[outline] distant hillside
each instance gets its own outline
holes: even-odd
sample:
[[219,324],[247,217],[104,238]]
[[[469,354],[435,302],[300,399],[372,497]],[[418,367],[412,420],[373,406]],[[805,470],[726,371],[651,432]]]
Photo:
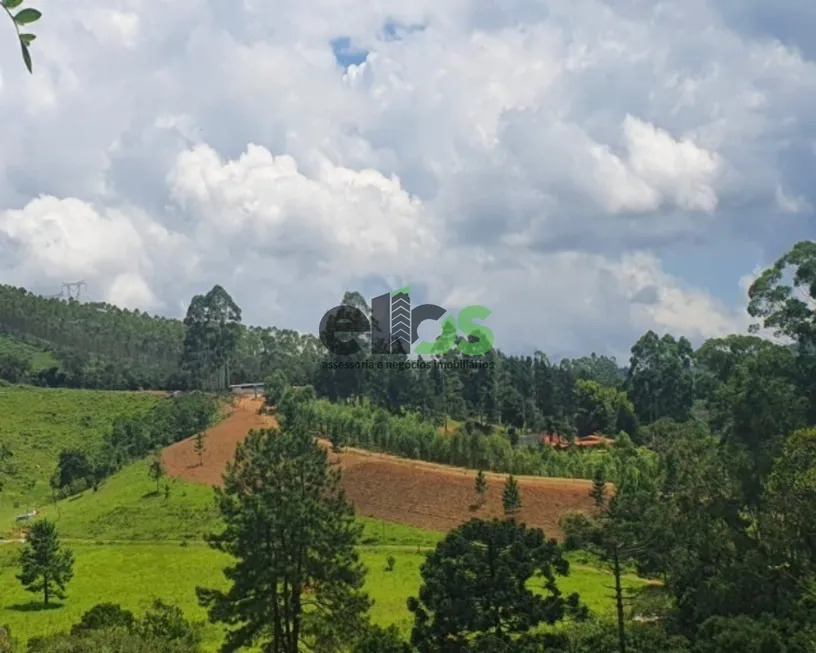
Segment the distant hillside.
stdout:
[[0,377],[10,381],[17,381],[13,376],[17,372],[11,368],[15,361],[19,361],[20,371],[28,370],[32,374],[37,375],[52,367],[59,366],[59,362],[44,344],[36,345],[19,339],[9,335],[0,335]]
[[5,486],[0,495],[0,514],[29,507],[27,503],[42,503],[47,501],[50,494],[48,480],[55,469],[60,451],[73,448],[86,451],[99,446],[105,433],[109,432],[116,417],[133,415],[147,410],[158,402],[158,397],[148,393],[139,393],[50,389],[19,386],[1,386],[0,394],[0,443],[11,451],[12,457],[4,463],[7,473],[3,475]]
[[[626,390],[622,370],[614,358],[594,354],[553,363],[542,351],[532,356],[509,356],[494,348],[475,360],[464,352],[465,337],[453,332],[439,338],[441,349],[429,357],[445,365],[404,365],[403,354],[389,354],[396,364],[386,368],[346,368],[347,358],[330,354],[316,336],[272,327],[245,326],[240,309],[221,285],[192,298],[184,320],[158,317],[105,304],[41,297],[21,288],[0,285],[0,334],[8,344],[0,356],[0,379],[39,386],[118,390],[223,390],[230,384],[265,380],[271,374],[280,373],[291,386],[312,385],[317,396],[340,402],[364,398],[392,413],[415,412],[439,426],[454,422],[509,427],[523,433],[544,430],[570,435],[628,432],[635,439],[638,422]],[[647,347],[667,350],[658,357],[653,351],[643,362],[676,358],[676,373],[690,377],[692,369],[679,358],[692,356],[671,339],[663,339]],[[338,302],[367,314],[371,311],[361,294],[349,292]],[[648,403],[648,421],[683,413],[675,406],[657,407]],[[668,377],[667,386],[680,384]]]
[[[121,308],[105,303],[83,303],[73,299],[45,298],[23,289],[0,284],[0,379],[43,386],[130,390],[145,389],[188,389],[192,382],[180,369],[186,326],[179,320]],[[239,325],[239,335],[231,364],[231,382],[238,383],[260,380],[273,369],[285,368],[305,382],[319,360],[318,340],[312,336],[304,336],[294,331]]]

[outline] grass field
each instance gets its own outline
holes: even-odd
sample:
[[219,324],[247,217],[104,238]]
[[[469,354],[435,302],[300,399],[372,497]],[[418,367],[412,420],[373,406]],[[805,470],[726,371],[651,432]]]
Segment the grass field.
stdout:
[[[131,464],[104,482],[96,493],[90,490],[50,506],[47,480],[55,466],[58,453],[62,448],[94,446],[108,429],[115,416],[147,409],[158,399],[149,394],[41,389],[14,386],[0,388],[0,439],[14,452],[15,470],[6,492],[0,495],[0,537],[13,527],[14,515],[22,509],[39,506],[42,516],[55,521],[64,545],[75,552],[75,574],[63,604],[43,610],[40,596],[25,592],[15,577],[18,543],[0,544],[0,624],[8,624],[20,640],[68,629],[88,609],[99,602],[112,601],[139,614],[156,598],[178,604],[192,620],[205,621],[206,614],[196,601],[195,586],[224,587],[223,569],[229,558],[208,548],[202,537],[220,526],[212,490],[208,485],[167,478],[162,479],[159,489],[148,475],[146,460]],[[405,601],[418,591],[421,565],[427,552],[443,537],[444,533],[360,516],[364,529],[359,552],[368,570],[365,588],[375,602],[372,612],[374,621],[383,625],[395,624],[407,635],[412,622]],[[614,608],[609,587],[613,578],[591,561],[573,555],[570,575],[558,581],[563,593],[578,592],[586,604],[595,612],[611,614]],[[215,651],[223,635],[219,626],[205,625],[205,650]],[[644,586],[646,581],[627,575],[624,585],[633,589]],[[386,559],[392,554],[397,562],[393,571],[386,571]]]
[[[213,499],[213,490],[204,485],[165,478],[157,495],[155,481],[148,477],[148,461],[139,461],[128,466],[102,484],[95,494],[91,489],[54,505],[45,505],[40,508],[41,516],[55,521],[62,539],[94,542],[142,542],[202,540],[204,534],[218,527],[218,514]],[[434,546],[443,534],[379,520],[359,518],[364,525],[363,542],[368,545],[383,544],[394,544],[406,546]],[[0,521],[0,533],[8,531],[13,525],[13,517],[7,517],[5,521]],[[171,493],[166,498],[163,487],[169,483]]]
[[62,449],[73,448],[86,449],[98,443],[109,429],[115,417],[149,409],[158,399],[154,394],[140,393],[39,388],[27,386],[0,386],[0,441],[12,451],[13,456],[10,462],[11,473],[0,496],[0,523],[11,514],[46,502],[50,493],[48,480],[55,468],[59,453]]
[[0,356],[5,355],[9,355],[28,360],[30,372],[36,374],[41,371],[53,367],[59,367],[59,361],[49,352],[41,349],[33,345],[6,335],[0,335]]
[[[178,604],[192,620],[206,621],[205,611],[196,604],[195,586],[224,587],[225,581],[221,571],[229,559],[198,541],[183,547],[177,543],[140,543],[98,545],[90,543],[67,542],[76,555],[75,576],[68,588],[68,596],[61,606],[42,610],[40,597],[24,591],[16,579],[14,559],[18,545],[5,545],[0,553],[0,624],[8,624],[16,635],[22,639],[67,629],[78,620],[83,612],[99,602],[111,601],[140,614],[155,597]],[[365,588],[375,603],[372,612],[373,621],[383,625],[396,624],[407,636],[412,622],[406,604],[407,598],[416,594],[419,586],[419,569],[425,557],[425,550],[417,551],[415,546],[378,545],[361,547],[361,557],[368,570]],[[615,607],[610,597],[611,575],[596,569],[573,564],[570,575],[558,581],[564,593],[578,591],[591,610],[610,615]],[[215,651],[221,639],[220,628],[207,623],[205,627],[206,650]],[[645,584],[642,580],[627,576],[624,586],[634,589]],[[396,560],[394,571],[386,572],[386,559],[391,554]],[[422,534],[406,534],[420,540]]]
[[[8,624],[20,639],[67,629],[88,609],[99,602],[112,601],[140,614],[155,597],[178,604],[191,619],[205,621],[205,611],[196,604],[195,586],[224,587],[223,569],[229,558],[208,548],[201,537],[218,527],[218,516],[213,503],[213,490],[205,486],[173,480],[169,497],[156,493],[156,485],[148,476],[145,461],[132,464],[107,481],[95,492],[89,491],[42,510],[44,516],[56,521],[64,545],[74,551],[76,557],[75,576],[63,605],[47,610],[41,609],[41,598],[24,591],[15,577],[18,544],[0,545],[0,624]],[[375,601],[372,618],[382,625],[396,624],[407,635],[412,618],[406,607],[406,599],[418,591],[420,567],[427,552],[443,537],[443,533],[373,519],[359,518],[364,527],[360,552],[368,571],[366,590]],[[565,593],[577,591],[593,611],[611,614],[614,607],[610,594],[611,575],[574,555],[570,575],[558,583]],[[219,627],[205,625],[206,650],[215,651],[221,639]],[[628,575],[625,586],[635,589],[646,582]],[[397,560],[393,572],[385,571],[389,554]]]

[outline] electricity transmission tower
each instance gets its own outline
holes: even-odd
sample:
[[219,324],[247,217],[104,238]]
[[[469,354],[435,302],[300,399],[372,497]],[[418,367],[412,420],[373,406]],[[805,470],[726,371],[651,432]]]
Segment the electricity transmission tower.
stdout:
[[62,288],[67,294],[68,299],[74,299],[79,301],[81,294],[82,289],[88,287],[84,280],[75,282],[67,282],[62,284]]

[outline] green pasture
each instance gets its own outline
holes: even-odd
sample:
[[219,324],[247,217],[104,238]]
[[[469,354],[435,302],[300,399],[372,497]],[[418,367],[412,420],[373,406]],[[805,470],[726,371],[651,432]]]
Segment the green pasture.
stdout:
[[0,442],[13,453],[6,465],[8,473],[0,500],[0,525],[8,517],[46,502],[50,494],[48,480],[54,471],[61,450],[73,448],[88,450],[98,445],[116,417],[130,415],[148,409],[158,401],[157,396],[147,393],[42,388],[10,385],[0,387]]

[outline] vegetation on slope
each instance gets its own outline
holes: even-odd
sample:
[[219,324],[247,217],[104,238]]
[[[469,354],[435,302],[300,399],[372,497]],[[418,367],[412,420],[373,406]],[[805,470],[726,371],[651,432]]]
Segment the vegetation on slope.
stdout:
[[416,413],[396,417],[382,409],[371,406],[369,402],[354,404],[332,403],[325,400],[299,401],[296,388],[283,393],[280,412],[292,424],[299,424],[330,440],[335,448],[348,446],[387,453],[407,458],[460,467],[521,475],[590,479],[599,474],[609,481],[615,481],[634,466],[646,467],[654,462],[654,454],[647,449],[634,447],[628,437],[621,437],[613,447],[580,453],[574,446],[564,453],[546,445],[513,447],[508,438],[494,432],[486,434],[469,422],[451,435],[442,433]]
[[[195,585],[222,586],[221,571],[228,559],[204,546],[202,536],[219,528],[219,516],[214,503],[212,489],[198,484],[170,481],[170,495],[155,494],[155,484],[149,476],[147,460],[128,465],[101,485],[97,492],[89,491],[44,507],[41,517],[54,520],[64,543],[76,554],[75,578],[68,587],[68,596],[60,608],[42,611],[30,595],[24,592],[14,577],[16,545],[0,546],[0,623],[8,623],[21,638],[66,630],[83,612],[99,602],[111,601],[136,612],[146,609],[155,597],[181,606],[189,618],[200,621],[205,615],[195,601]],[[383,625],[395,624],[407,635],[412,623],[406,604],[407,598],[416,593],[419,583],[419,569],[426,552],[436,545],[444,534],[377,520],[358,518],[364,528],[361,541],[362,560],[369,570],[364,587],[375,601],[373,611],[374,621]],[[578,562],[562,584],[564,592],[579,591],[592,609],[610,615],[614,607],[606,587],[610,582],[609,574],[589,564],[583,563]],[[219,630],[211,625],[205,629],[206,650],[213,650],[222,639]],[[632,589],[643,586],[645,582],[628,575],[626,585]],[[395,559],[394,571],[386,571],[390,555]]]
[[50,496],[49,478],[54,471],[60,451],[67,449],[90,451],[100,446],[117,418],[133,416],[149,409],[157,403],[160,398],[147,393],[103,392],[37,388],[21,386],[2,386],[0,390],[0,441],[12,454],[4,465],[4,488],[0,496],[0,515],[46,502]]
[[[583,520],[574,538],[617,569],[628,563],[644,574],[665,578],[667,600],[658,607],[660,622],[644,628],[618,609],[616,629],[608,624],[581,626],[559,641],[548,641],[548,650],[606,653],[624,649],[636,653],[659,651],[677,653],[811,653],[816,645],[812,591],[816,578],[814,517],[816,453],[816,309],[816,243],[801,243],[752,284],[749,313],[796,343],[785,347],[751,336],[736,335],[710,341],[695,353],[685,340],[648,333],[636,343],[624,383],[575,378],[567,367],[550,365],[543,357],[513,358],[494,353],[496,365],[476,374],[432,367],[428,376],[346,374],[314,372],[312,388],[299,387],[296,394],[312,402],[315,394],[350,403],[368,402],[391,412],[418,413],[431,422],[450,416],[536,428],[541,425],[573,433],[600,425],[606,431],[630,422],[626,430],[655,452],[656,464],[647,466],[638,456],[629,460],[609,502],[600,491],[597,515]],[[210,615],[215,621],[234,610],[247,614],[241,597],[254,588],[276,601],[293,579],[306,593],[331,589],[333,580],[304,588],[303,577],[292,578],[276,554],[289,554],[291,545],[319,548],[321,558],[330,562],[331,544],[314,523],[304,537],[282,540],[268,527],[263,550],[253,544],[260,534],[239,519],[231,535],[235,557],[245,563],[244,579],[235,596],[222,597],[226,611]],[[510,616],[515,622],[513,637],[479,613],[479,606],[434,622],[461,590],[440,574],[424,574],[424,600],[430,621],[451,629],[451,635],[491,642],[490,653],[518,645],[529,627],[542,621],[521,607]],[[252,501],[279,493],[278,474],[269,479],[261,473],[232,486],[232,500],[220,503],[225,517],[247,514],[265,526],[282,525],[298,532],[300,521],[282,519],[291,509],[307,515],[307,504],[297,502],[298,483],[289,486],[291,501]],[[214,334],[220,342],[202,368],[193,366],[196,384],[223,383],[234,376],[238,329],[224,329],[191,311],[186,333]],[[86,528],[133,533],[134,520],[150,520],[158,505],[142,503],[155,509],[117,522],[113,508],[86,522]],[[264,462],[291,473],[305,463],[294,451]],[[455,562],[463,543],[453,536],[438,551],[441,563]],[[282,397],[279,407],[285,427],[297,426],[297,404]],[[486,583],[502,584],[502,574],[471,574]],[[256,551],[275,564],[252,569]],[[530,564],[531,560],[500,556],[503,564]],[[28,603],[11,606],[15,614],[37,609]],[[186,361],[208,337],[195,337]],[[793,286],[785,286],[787,267],[794,266]],[[167,544],[167,550],[186,551],[197,547]],[[357,427],[350,422],[338,430],[342,437]],[[401,564],[386,558],[389,575]],[[414,643],[422,651],[431,644],[420,637]],[[281,640],[281,633],[265,631],[263,637]],[[500,531],[483,525],[486,539]],[[303,386],[285,371],[290,386]],[[162,499],[161,485],[151,489]],[[76,501],[96,498],[90,492]]]
[[60,364],[50,351],[7,335],[0,335],[0,377],[10,382],[21,381],[26,373],[36,375],[45,370]]

